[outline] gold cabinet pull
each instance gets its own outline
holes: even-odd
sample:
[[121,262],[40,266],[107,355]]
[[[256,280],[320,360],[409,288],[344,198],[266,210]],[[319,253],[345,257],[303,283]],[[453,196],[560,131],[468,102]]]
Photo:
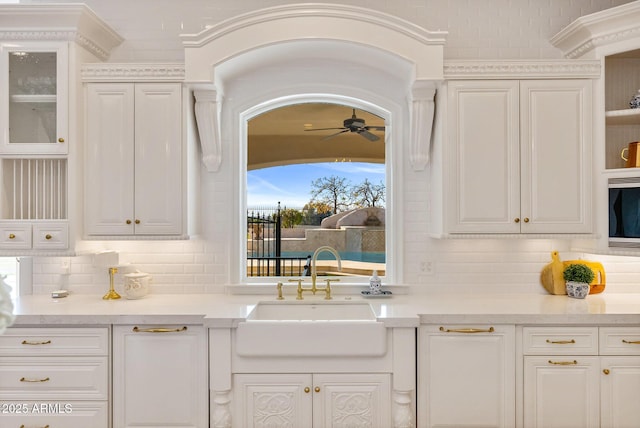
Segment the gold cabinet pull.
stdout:
[[16,235],[12,233],[9,234],[9,239],[15,239],[16,237]]
[[553,344],[574,344],[576,343],[574,339],[568,340],[566,340],[552,341],[548,339],[547,338],[546,343]]
[[129,219],[127,219],[126,222],[127,225],[129,225],[133,222]]
[[52,340],[40,341],[32,341],[24,340],[20,343],[23,345],[45,345],[53,343],[50,341]]
[[569,361],[556,361],[548,360],[548,363],[554,365],[576,365],[578,364],[577,360]]
[[309,393],[310,392],[310,388],[309,387],[305,387],[304,390],[305,393]]
[[628,341],[624,339],[622,339],[622,342],[626,344],[640,344],[640,341]]
[[49,379],[51,378],[47,377],[43,379],[28,379],[24,377],[23,376],[20,380],[20,382],[36,383],[47,382],[51,380]]
[[519,223],[520,222],[520,218],[515,218],[514,221],[515,223]]
[[48,234],[45,236],[46,241],[47,240],[51,240],[52,239],[52,235]]
[[608,369],[603,369],[603,373],[606,375],[609,375],[610,374],[610,370]]
[[465,333],[469,334],[474,333],[492,333],[495,331],[493,327],[491,327],[488,329],[477,329],[473,328],[461,329],[447,329],[441,326],[439,329],[441,332],[450,333]]
[[316,393],[319,393],[321,389],[319,388],[321,387],[315,387],[314,390]]
[[134,326],[132,330],[134,332],[160,333],[179,332],[186,331],[188,326],[184,326],[180,328],[156,328],[140,329],[139,327],[135,326]]
[[61,137],[59,139],[58,137],[58,142],[60,143],[64,143],[65,141],[65,139]]
[[526,217],[522,220],[526,223],[529,223],[530,219],[529,221],[529,218]]
[[[47,425],[40,427],[43,428],[50,428],[50,425],[47,424]],[[27,427],[23,424],[21,424],[19,428],[25,428]]]
[[135,222],[135,224],[139,224],[142,222],[138,219],[136,219]]

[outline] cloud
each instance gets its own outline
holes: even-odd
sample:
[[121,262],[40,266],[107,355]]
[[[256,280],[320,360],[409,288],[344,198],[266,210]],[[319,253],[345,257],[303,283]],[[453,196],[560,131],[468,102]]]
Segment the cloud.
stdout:
[[312,164],[313,166],[345,174],[364,175],[364,174],[369,175],[374,174],[384,176],[386,172],[386,168],[384,164],[375,164],[355,162],[331,162],[333,163]]

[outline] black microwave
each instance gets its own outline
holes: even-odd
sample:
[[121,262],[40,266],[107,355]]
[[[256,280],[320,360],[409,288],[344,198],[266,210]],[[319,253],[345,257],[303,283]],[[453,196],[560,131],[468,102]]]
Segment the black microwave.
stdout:
[[608,188],[609,196],[609,247],[640,248],[640,177],[633,177],[631,178],[610,178]]

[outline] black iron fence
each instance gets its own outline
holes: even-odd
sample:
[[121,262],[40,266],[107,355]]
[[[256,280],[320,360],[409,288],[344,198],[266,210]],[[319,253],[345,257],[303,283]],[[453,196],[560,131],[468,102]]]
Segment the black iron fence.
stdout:
[[277,207],[255,207],[247,210],[247,276],[302,276],[308,274],[308,261],[306,257],[282,257],[282,209],[279,202]]

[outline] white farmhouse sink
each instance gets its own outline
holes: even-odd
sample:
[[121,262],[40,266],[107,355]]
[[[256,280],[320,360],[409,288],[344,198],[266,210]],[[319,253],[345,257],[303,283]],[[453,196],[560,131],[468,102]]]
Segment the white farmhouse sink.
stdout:
[[385,354],[387,346],[386,329],[383,323],[376,321],[375,314],[369,304],[362,302],[299,302],[260,302],[249,314],[245,322],[240,322],[236,331],[235,350],[239,356],[252,357],[306,357],[381,356]]

